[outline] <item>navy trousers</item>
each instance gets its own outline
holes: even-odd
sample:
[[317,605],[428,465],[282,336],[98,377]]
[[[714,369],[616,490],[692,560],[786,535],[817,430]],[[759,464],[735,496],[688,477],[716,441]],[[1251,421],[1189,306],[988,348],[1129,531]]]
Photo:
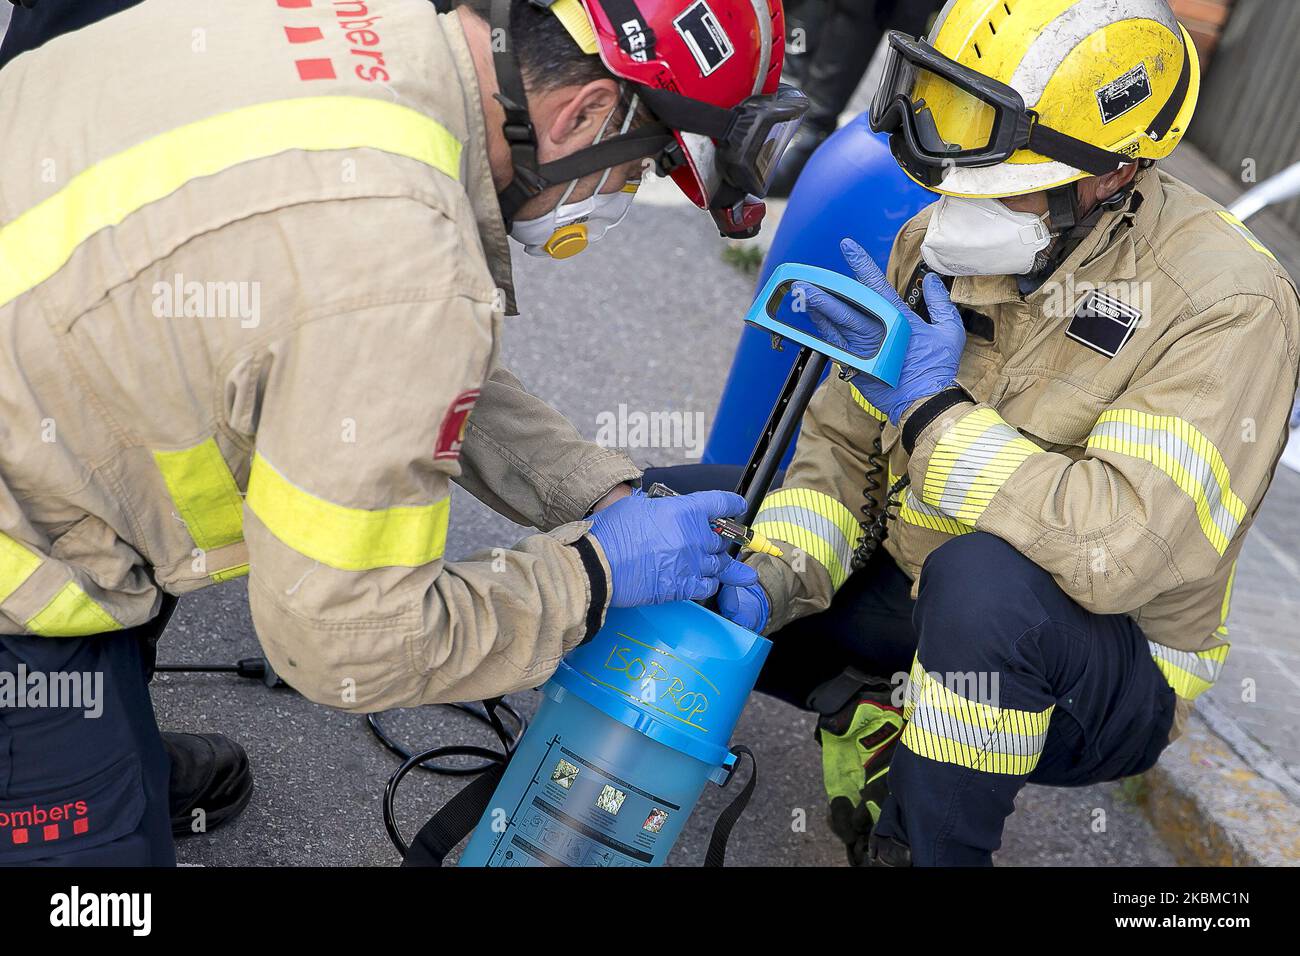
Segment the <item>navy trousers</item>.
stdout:
[[[916,865],[988,865],[1023,784],[1079,786],[1122,778],[1149,769],[1167,745],[1177,699],[1152,658],[1146,638],[1130,616],[1091,614],[1066,595],[1048,573],[999,538],[978,531],[952,539],[934,551],[923,565],[917,601],[910,599],[910,582],[882,549],[838,591],[827,611],[798,620],[772,635],[774,645],[757,688],[805,709],[812,690],[850,668],[905,684],[912,697],[911,719],[889,770],[890,791],[876,832],[908,846]],[[681,492],[734,487],[740,470],[706,466],[687,466],[649,472],[646,481],[662,481]]]
[[166,866],[175,864],[168,800],[170,766],[155,719],[147,684],[151,675],[154,643],[168,619],[175,600],[169,598],[158,618],[138,628],[81,638],[0,635],[0,822],[0,865]]

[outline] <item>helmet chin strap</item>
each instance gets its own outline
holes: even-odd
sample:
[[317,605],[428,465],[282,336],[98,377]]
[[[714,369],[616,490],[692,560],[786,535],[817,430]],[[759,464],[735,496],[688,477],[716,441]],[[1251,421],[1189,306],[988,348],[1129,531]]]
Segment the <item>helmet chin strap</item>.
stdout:
[[657,155],[675,141],[672,131],[660,123],[649,124],[581,149],[545,165],[538,162],[536,133],[529,113],[522,75],[509,38],[509,17],[512,0],[492,0],[490,11],[494,68],[499,92],[494,95],[506,113],[502,129],[511,153],[513,179],[498,195],[502,215],[508,230],[522,205],[551,186],[572,181],[634,160]]
[[1101,201],[1085,216],[1081,216],[1077,181],[1047,190],[1048,212],[1048,228],[1056,238],[1047,252],[1041,255],[1041,262],[1027,278],[1036,288],[1051,275],[1091,232],[1104,214],[1123,208],[1130,202],[1135,188],[1133,180],[1113,195]]

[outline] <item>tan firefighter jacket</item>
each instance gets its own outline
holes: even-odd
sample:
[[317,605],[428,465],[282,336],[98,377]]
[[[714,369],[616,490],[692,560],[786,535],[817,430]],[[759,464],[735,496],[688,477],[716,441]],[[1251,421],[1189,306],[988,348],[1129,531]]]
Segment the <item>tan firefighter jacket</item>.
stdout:
[[[1228,651],[1226,620],[1235,561],[1287,438],[1287,420],[1296,388],[1300,315],[1295,288],[1275,258],[1238,220],[1182,183],[1151,168],[1137,177],[1137,206],[1106,214],[1043,287],[1023,298],[1014,277],[959,277],[951,290],[969,329],[957,380],[979,404],[960,403],[921,431],[909,458],[896,428],[851,385],[831,375],[812,400],[784,486],[766,498],[755,527],[794,546],[784,559],[753,557],[774,612],[768,630],[824,608],[849,574],[876,440],[888,461],[877,481],[911,478],[891,512],[885,548],[915,585],[927,554],[954,536],[981,529],[1004,539],[1049,572],[1065,592],[1091,612],[1131,614],[1147,636],[1156,662],[1180,697],[1179,727],[1195,697],[1214,683]],[[917,271],[929,209],[908,222],[897,238],[887,272],[892,285],[904,291]]]
[[[622,455],[591,444],[496,364],[502,315],[510,294],[509,256],[489,169],[475,72],[459,22],[420,0],[198,5],[181,16],[164,0],[150,1],[16,59],[0,76],[0,132],[6,164],[0,198],[0,632],[82,636],[137,625],[155,615],[161,589],[176,595],[247,573],[252,618],[271,664],[294,686],[316,701],[359,710],[478,698],[536,684],[604,617],[607,568],[581,520],[601,495],[640,472]],[[517,522],[543,529],[509,549],[444,563],[452,480]]]

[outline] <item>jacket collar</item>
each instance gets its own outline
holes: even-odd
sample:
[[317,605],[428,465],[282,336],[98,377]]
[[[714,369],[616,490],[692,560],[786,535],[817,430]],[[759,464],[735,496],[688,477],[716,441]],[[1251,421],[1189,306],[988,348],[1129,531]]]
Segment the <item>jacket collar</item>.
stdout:
[[464,171],[463,181],[473,210],[488,266],[494,281],[504,294],[506,315],[517,315],[508,237],[506,233],[488,158],[486,131],[477,77],[469,47],[457,14],[440,14],[437,18],[452,52],[455,66],[464,92],[467,139],[462,152]]

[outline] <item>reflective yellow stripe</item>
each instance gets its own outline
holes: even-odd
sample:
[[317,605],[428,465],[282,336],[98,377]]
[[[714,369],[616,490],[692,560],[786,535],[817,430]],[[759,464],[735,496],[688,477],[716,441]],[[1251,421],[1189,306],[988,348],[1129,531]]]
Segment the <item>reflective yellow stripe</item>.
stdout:
[[[234,479],[214,439],[210,438],[196,446],[178,451],[155,451],[153,455],[168,488],[171,498],[197,547],[205,551],[212,551],[242,540],[242,498]],[[232,568],[223,568],[211,573],[214,581],[223,581],[233,577]]]
[[990,407],[977,407],[953,423],[942,435],[929,459],[921,493],[922,502],[965,524],[974,525],[1002,486],[1029,456],[1043,451],[1008,424]]
[[123,626],[88,595],[78,584],[70,581],[63,585],[50,602],[40,611],[26,622],[28,632],[42,636],[57,637],[85,636],[119,630]]
[[803,551],[826,569],[834,589],[838,589],[848,577],[855,545],[862,532],[861,526],[851,511],[837,500],[820,492],[805,488],[781,488],[765,497],[752,528],[770,538],[786,542]]
[[232,567],[214,572],[210,576],[215,583],[219,583],[245,576],[249,573],[250,567],[246,562]]
[[1196,652],[1180,651],[1149,641],[1149,647],[1155,662],[1178,697],[1192,700],[1211,688],[1219,676],[1231,646],[1226,643],[1204,651]]
[[24,583],[41,564],[42,558],[9,536],[0,532],[0,603],[5,600]]
[[850,390],[855,403],[872,417],[883,423],[888,421],[887,415],[869,402],[862,394],[856,386],[850,384]]
[[[933,508],[917,498],[910,487],[903,490],[897,517],[900,521],[930,530],[954,536],[970,533],[975,530],[972,526],[958,521]],[[888,487],[893,487],[899,477],[890,472]]]
[[[75,582],[69,581],[62,586],[42,609],[23,623],[28,632],[43,636],[83,636],[121,629],[122,625],[97,603]],[[8,536],[0,532],[0,602],[7,600],[40,566],[45,558]]]
[[1243,237],[1250,246],[1256,251],[1277,262],[1277,256],[1258,239],[1256,235],[1237,217],[1225,210],[1217,210],[1218,215]]
[[919,660],[914,658],[909,680],[904,715],[907,722],[901,739],[902,745],[918,755],[940,762],[955,764],[988,773],[1024,775],[1032,771],[1040,759],[1054,706],[1039,712],[1021,711],[973,701],[959,695],[925,671]]
[[1201,529],[1218,554],[1225,552],[1246,514],[1246,506],[1231,489],[1229,471],[1217,448],[1206,436],[1185,420],[1170,416],[1159,416],[1128,409],[1112,409],[1102,414],[1089,437],[1086,447],[1114,452],[1149,462],[1166,474],[1193,502]]
[[367,147],[417,160],[458,179],[461,145],[440,123],[412,109],[384,100],[359,97],[327,96],[294,99],[258,104],[212,116],[163,133],[98,162],[72,178],[64,188],[0,228],[0,307],[49,278],[64,265],[79,245],[99,230],[120,223],[132,213],[172,193],[190,181],[248,162],[291,150],[323,151]]
[[371,510],[348,507],[329,502],[294,486],[259,454],[254,456],[246,501],[250,509],[277,538],[293,550],[333,568],[357,571],[393,566],[418,567],[443,557],[451,499],[445,498],[428,505]]

